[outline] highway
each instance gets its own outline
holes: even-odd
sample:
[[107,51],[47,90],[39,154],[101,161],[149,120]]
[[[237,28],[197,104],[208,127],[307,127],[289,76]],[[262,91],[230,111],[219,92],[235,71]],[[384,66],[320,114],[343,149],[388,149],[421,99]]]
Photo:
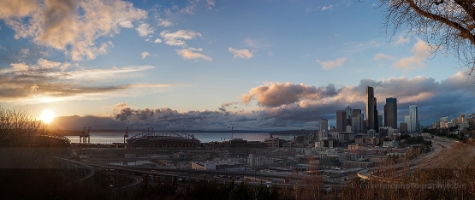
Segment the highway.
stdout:
[[[386,170],[403,168],[409,166],[409,171],[417,169],[423,163],[430,163],[434,156],[439,154],[439,152],[444,151],[451,147],[457,142],[444,138],[434,136],[434,138],[429,140],[432,142],[433,151],[431,151],[418,157],[418,158],[412,160],[407,163],[400,163],[390,166],[376,167],[371,169],[376,169],[380,172]],[[357,174],[359,178],[366,179],[374,179],[386,182],[398,182],[393,178],[386,178],[379,176],[373,174],[375,173],[371,170],[365,171],[367,172]],[[396,172],[397,176],[401,176],[402,172],[400,170]]]

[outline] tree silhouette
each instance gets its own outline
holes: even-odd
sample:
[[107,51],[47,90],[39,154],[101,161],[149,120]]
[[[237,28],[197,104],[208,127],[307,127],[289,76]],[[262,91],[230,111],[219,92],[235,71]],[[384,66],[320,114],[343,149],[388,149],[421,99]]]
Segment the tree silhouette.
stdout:
[[412,33],[422,36],[431,46],[433,52],[443,49],[444,53],[451,53],[458,57],[460,63],[464,66],[471,68],[470,76],[475,68],[475,0],[380,0],[381,4],[380,7],[386,10],[386,18],[385,25],[388,31],[393,31],[393,35],[399,30],[407,30]]

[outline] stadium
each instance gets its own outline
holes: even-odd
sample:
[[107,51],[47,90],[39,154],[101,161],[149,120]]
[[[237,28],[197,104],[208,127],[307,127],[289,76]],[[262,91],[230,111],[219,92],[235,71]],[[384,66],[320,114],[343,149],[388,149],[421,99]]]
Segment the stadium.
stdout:
[[135,147],[195,147],[200,145],[201,141],[195,138],[193,134],[189,134],[182,132],[144,132],[146,133],[141,133],[134,136],[127,140],[128,145]]

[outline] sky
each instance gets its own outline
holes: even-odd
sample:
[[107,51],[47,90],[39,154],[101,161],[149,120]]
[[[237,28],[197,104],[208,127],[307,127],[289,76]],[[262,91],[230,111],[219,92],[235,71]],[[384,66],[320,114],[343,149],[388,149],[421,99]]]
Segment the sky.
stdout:
[[365,110],[365,87],[372,86],[378,99],[379,114],[383,115],[385,97],[398,98],[398,122],[403,121],[410,105],[417,105],[421,124],[428,125],[442,116],[457,117],[461,114],[475,113],[475,100],[474,79],[469,77],[469,70],[458,62],[458,58],[443,50],[432,54],[430,43],[420,36],[403,29],[395,31],[384,26],[385,11],[376,0],[356,1],[348,0],[315,1],[307,0],[190,0],[160,1],[142,0],[136,1],[104,0],[25,0],[21,1],[0,1],[0,108],[24,110],[38,120],[46,109],[56,116],[48,127],[62,129],[105,128],[206,129],[275,130],[302,129],[318,129],[318,121],[323,118],[329,119],[329,125],[335,125],[335,112],[348,107]]

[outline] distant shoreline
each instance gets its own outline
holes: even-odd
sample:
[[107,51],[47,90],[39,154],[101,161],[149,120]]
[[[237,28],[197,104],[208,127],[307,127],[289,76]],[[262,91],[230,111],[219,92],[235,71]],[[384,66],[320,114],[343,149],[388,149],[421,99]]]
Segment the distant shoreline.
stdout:
[[[262,130],[233,130],[235,131],[227,130],[154,130],[154,132],[176,132],[197,133],[233,133],[231,132],[238,133],[269,133],[274,131]],[[59,134],[65,136],[78,136],[82,134],[82,130],[50,130],[51,133]],[[120,130],[116,129],[92,129],[91,133],[95,132],[112,133],[125,133],[125,130],[121,129]],[[147,132],[147,130],[141,129],[129,129],[128,131],[129,133],[136,132]]]

